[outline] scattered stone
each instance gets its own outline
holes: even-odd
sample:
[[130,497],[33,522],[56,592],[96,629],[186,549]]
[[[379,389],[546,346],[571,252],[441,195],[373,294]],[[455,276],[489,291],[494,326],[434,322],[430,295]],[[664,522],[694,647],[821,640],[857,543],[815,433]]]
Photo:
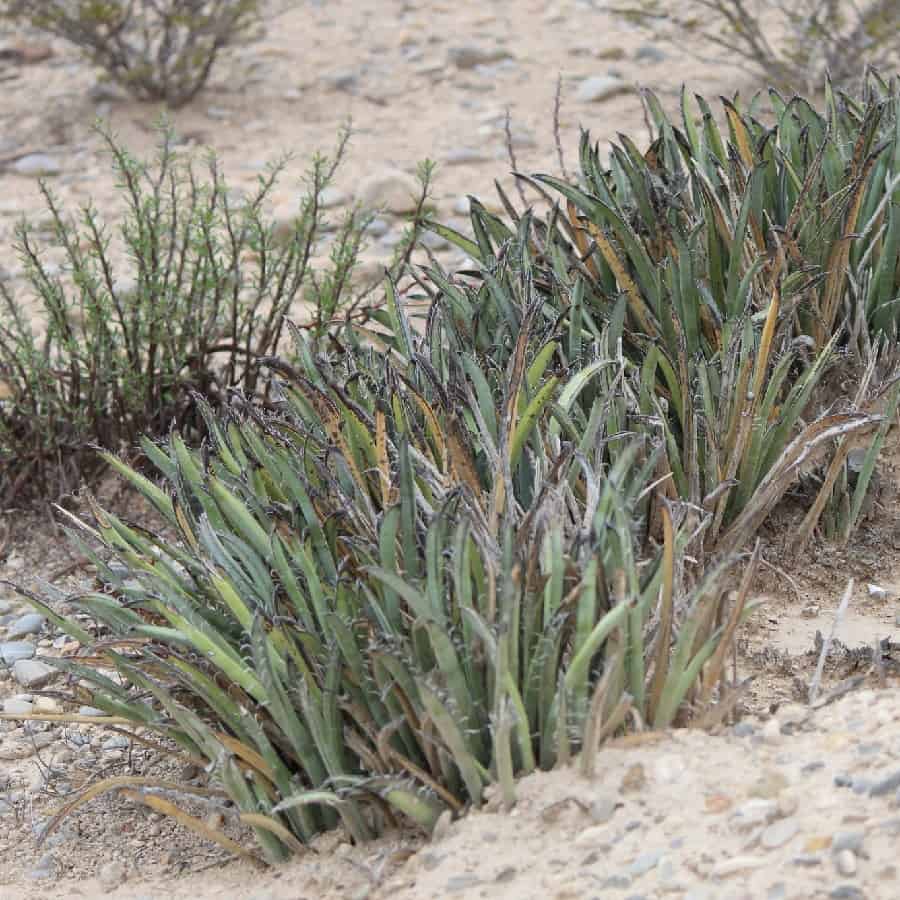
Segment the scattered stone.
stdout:
[[33,713],[33,704],[29,701],[16,698],[8,698],[3,701],[3,713],[9,715],[27,715]]
[[102,717],[108,715],[104,711],[91,706],[80,706],[78,712],[79,716],[94,717]]
[[669,57],[666,53],[658,47],[652,44],[642,44],[635,52],[634,60],[651,64],[664,62]]
[[384,219],[379,217],[375,217],[367,224],[365,229],[366,233],[376,238],[384,236],[390,229],[389,223]]
[[625,50],[622,47],[614,46],[611,47],[600,49],[595,52],[595,56],[598,60],[609,61],[619,61],[624,59],[627,55]]
[[809,868],[815,867],[821,865],[822,858],[814,854],[806,853],[794,857],[792,861],[794,865]]
[[836,887],[829,892],[829,897],[835,900],[866,900],[866,895],[860,888],[854,885],[844,884]]
[[756,730],[752,723],[746,722],[737,722],[732,729],[732,734],[737,737],[742,738],[750,737],[755,734]]
[[878,600],[883,600],[887,598],[889,592],[884,588],[875,584],[869,583],[867,586],[867,590],[869,597]]
[[791,794],[783,794],[778,797],[777,803],[778,805],[778,816],[781,818],[787,818],[795,814],[799,808],[799,801],[795,795]]
[[776,801],[762,798],[754,798],[744,803],[736,810],[731,819],[732,824],[739,831],[745,831],[771,823],[778,816],[778,805]]
[[348,199],[345,194],[338,189],[332,186],[327,186],[320,191],[318,196],[319,206],[322,209],[331,209],[346,204]]
[[628,874],[634,878],[640,877],[655,868],[663,856],[663,851],[657,851],[644,853],[637,857],[631,864],[628,869]]
[[449,63],[461,70],[471,70],[478,66],[486,65],[510,58],[510,53],[505,49],[498,47],[491,48],[475,45],[460,45],[448,49],[447,58]]
[[761,730],[761,734],[766,741],[772,743],[777,743],[780,739],[782,734],[781,729],[781,724],[774,716],[765,722]]
[[834,860],[835,867],[840,875],[847,877],[855,875],[857,870],[857,857],[850,849],[844,849],[836,854]]
[[476,887],[481,884],[481,880],[476,875],[467,873],[450,877],[447,881],[445,887],[448,892],[457,892]]
[[107,751],[126,749],[129,745],[129,739],[121,735],[115,735],[105,740],[102,745],[102,750]]
[[594,848],[610,845],[610,829],[605,825],[595,825],[582,830],[576,837],[574,841],[574,845],[579,848]]
[[33,706],[35,712],[47,714],[54,714],[62,712],[62,708],[59,702],[53,698],[40,696],[34,699]]
[[705,797],[704,805],[707,812],[713,814],[720,814],[727,811],[732,807],[733,803],[731,798],[723,794],[713,794]]
[[865,833],[856,831],[842,831],[835,834],[832,839],[831,846],[831,852],[837,853],[848,850],[856,855],[862,855],[863,846],[865,838]]
[[783,846],[793,839],[799,830],[799,825],[794,819],[782,819],[767,827],[763,832],[761,838],[761,844],[767,849],[776,849]]
[[616,799],[612,796],[608,795],[603,795],[592,802],[590,808],[589,815],[593,822],[599,825],[608,822],[613,816],[617,807]]
[[600,890],[624,890],[631,886],[631,878],[623,874],[618,874],[609,877],[599,884]]
[[33,644],[25,641],[9,641],[7,642],[0,642],[0,658],[5,666],[11,667],[19,660],[31,659],[35,653],[35,648]]
[[711,874],[712,878],[725,878],[744,871],[760,868],[770,863],[766,858],[753,856],[739,856],[728,859],[719,861],[712,867]]
[[446,165],[462,165],[479,163],[488,161],[492,158],[482,150],[468,147],[460,147],[449,151],[443,155],[443,160]]
[[127,880],[128,873],[124,863],[117,861],[111,861],[101,866],[98,871],[97,877],[102,887],[108,892],[114,890]]
[[407,173],[397,170],[386,170],[372,175],[362,181],[359,191],[359,199],[362,206],[368,210],[382,209],[397,216],[414,212],[417,207],[421,189],[417,180]]
[[47,880],[55,878],[57,874],[57,866],[56,861],[52,853],[46,853],[40,859],[26,874],[25,877],[31,880]]
[[788,781],[781,772],[776,772],[771,770],[767,770],[755,781],[750,789],[750,797],[760,797],[765,800],[773,800],[780,795],[783,790],[788,786]]
[[647,780],[643,765],[638,763],[628,768],[622,780],[620,787],[621,793],[632,793],[640,791],[645,787]]
[[810,714],[809,708],[795,703],[781,705],[776,714],[776,719],[780,727],[782,734],[788,734],[805,724],[809,718]]
[[45,617],[37,613],[27,613],[15,621],[8,627],[6,637],[10,641],[15,641],[26,636],[39,633],[43,627],[46,621]]
[[355,89],[358,84],[359,78],[359,74],[356,70],[348,69],[335,72],[323,77],[322,81],[334,90],[343,91],[351,91]]
[[19,41],[12,45],[0,47],[0,61],[8,61],[20,65],[29,65],[39,63],[51,58],[54,54],[53,48],[49,44],[42,42],[33,42]]
[[626,81],[616,76],[608,75],[601,75],[587,78],[580,83],[575,93],[575,99],[580,102],[601,102],[632,91],[632,86]]
[[10,165],[9,169],[19,175],[35,177],[42,177],[58,175],[62,172],[62,168],[58,160],[46,153],[30,153],[18,159]]
[[16,681],[23,687],[27,689],[41,689],[53,681],[59,674],[58,670],[36,659],[20,659],[13,665],[13,674]]
[[871,785],[869,792],[871,796],[883,796],[895,792],[900,786],[900,770],[898,770]]
[[818,617],[821,611],[821,606],[815,603],[811,603],[804,606],[801,611],[801,615],[805,618],[811,619]]
[[431,837],[433,842],[439,842],[448,836],[452,822],[452,812],[448,809],[443,812],[438,818],[433,828]]

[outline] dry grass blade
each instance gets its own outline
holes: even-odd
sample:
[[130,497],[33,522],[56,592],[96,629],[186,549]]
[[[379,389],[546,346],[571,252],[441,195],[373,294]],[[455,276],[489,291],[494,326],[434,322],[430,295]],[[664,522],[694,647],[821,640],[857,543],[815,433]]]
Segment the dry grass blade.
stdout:
[[823,643],[813,678],[810,685],[808,700],[809,704],[813,705],[817,698],[826,660],[840,624],[851,600],[854,586],[854,580],[850,579],[835,616],[829,636]]
[[659,333],[653,320],[652,315],[637,286],[627,271],[625,266],[609,240],[598,226],[588,220],[585,224],[602,255],[612,271],[618,283],[628,296],[630,307],[637,319],[643,333],[652,338],[657,338]]
[[755,575],[760,556],[760,542],[757,540],[753,553],[745,571],[736,597],[732,606],[719,643],[713,655],[705,667],[700,702],[701,708],[705,708],[710,700],[714,686],[720,681],[724,669],[726,657],[730,649],[746,605],[747,598]]
[[101,795],[110,791],[137,788],[146,788],[192,794],[203,797],[227,798],[228,794],[221,790],[204,788],[142,776],[115,776],[92,784],[58,810],[49,821],[40,836],[38,846],[77,808]]
[[300,841],[284,826],[278,821],[267,815],[258,813],[242,813],[238,816],[241,822],[250,826],[267,830],[276,836],[299,856],[311,851],[312,848],[306,846]]
[[673,619],[674,591],[674,533],[671,512],[667,504],[663,502],[660,508],[663,525],[663,546],[662,583],[660,587],[660,615],[657,636],[653,678],[651,685],[649,711],[649,720],[654,722],[657,709],[666,683],[671,652],[670,648]]
[[[140,802],[154,810],[175,819],[180,824],[204,838],[219,845],[233,854],[249,861],[260,868],[266,868],[266,863],[255,854],[243,847],[219,830],[206,825],[203,821],[185,812],[171,802],[160,796],[130,789],[126,789],[121,793],[128,799],[134,802]],[[271,820],[269,820],[268,830],[272,831]]]

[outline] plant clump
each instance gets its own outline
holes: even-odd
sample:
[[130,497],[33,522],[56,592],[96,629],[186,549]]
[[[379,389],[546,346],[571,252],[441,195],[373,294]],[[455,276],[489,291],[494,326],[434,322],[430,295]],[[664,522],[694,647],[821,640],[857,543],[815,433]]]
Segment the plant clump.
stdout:
[[[602,743],[631,729],[716,724],[732,713],[745,688],[726,667],[762,550],[758,533],[771,512],[809,471],[824,476],[797,538],[806,540],[826,511],[845,537],[855,526],[879,447],[897,411],[898,184],[898,87],[872,74],[861,102],[829,89],[824,115],[803,100],[772,94],[773,126],[726,100],[726,131],[698,97],[699,120],[685,99],[676,123],[647,95],[655,139],[645,153],[623,136],[607,167],[585,135],[577,181],[541,176],[525,180],[550,203],[547,214],[517,210],[501,190],[506,218],[471,200],[469,236],[432,222],[429,227],[467,252],[472,268],[448,274],[432,259],[404,292],[388,277],[383,307],[332,319],[324,329],[289,328],[293,353],[261,360],[273,377],[265,401],[238,390],[218,413],[200,401],[206,438],[195,448],[176,431],[141,446],[161,477],[154,481],[108,452],[104,459],[154,505],[167,527],[152,532],[102,509],[89,495],[90,521],[66,513],[97,569],[98,586],[71,600],[78,615],[63,619],[38,596],[29,600],[77,642],[75,655],[51,661],[76,684],[77,699],[166,738],[204,765],[229,795],[269,860],[279,860],[318,831],[337,824],[358,841],[404,821],[430,831],[439,819],[482,804],[490,788],[507,808],[515,802],[517,775],[575,761],[590,776]],[[834,392],[827,375],[862,373],[854,393]],[[73,800],[60,814],[121,782],[110,778]],[[850,448],[865,447],[855,486],[847,471]]]
[[831,0],[696,0],[675,4],[654,0],[631,0],[615,9],[629,21],[637,23],[655,37],[676,43],[680,46],[703,44],[718,52],[728,54],[728,60],[779,86],[809,90],[818,88],[828,73],[836,84],[847,86],[859,82],[867,65],[888,70],[900,61],[900,4],[895,0],[865,0],[859,3],[836,2]]
[[97,468],[92,444],[114,449],[134,447],[142,433],[164,434],[172,424],[189,434],[200,418],[192,398],[197,393],[218,407],[235,387],[250,395],[266,389],[259,379],[258,358],[289,351],[284,322],[286,313],[301,317],[312,330],[326,331],[328,319],[351,306],[355,289],[353,277],[368,217],[352,208],[331,234],[327,261],[316,257],[328,227],[319,199],[343,156],[346,134],[332,159],[315,158],[294,221],[279,231],[266,217],[265,206],[284,164],[273,165],[250,196],[237,196],[229,190],[214,158],[209,160],[207,180],[201,179],[191,161],[179,155],[173,132],[164,129],[157,159],[150,165],[136,159],[104,131],[127,208],[118,232],[111,232],[92,205],[83,209],[77,221],[65,214],[47,186],[42,186],[52,222],[51,242],[64,254],[62,267],[47,262],[45,236],[26,220],[17,227],[18,249],[37,314],[30,314],[22,296],[0,281],[0,498],[4,505],[33,498],[38,491],[55,498],[75,488]]
[[98,0],[4,0],[3,12],[64,39],[77,47],[113,80],[141,99],[163,101],[174,109],[190,102],[203,87],[217,58],[223,50],[246,39],[260,22],[258,0]]

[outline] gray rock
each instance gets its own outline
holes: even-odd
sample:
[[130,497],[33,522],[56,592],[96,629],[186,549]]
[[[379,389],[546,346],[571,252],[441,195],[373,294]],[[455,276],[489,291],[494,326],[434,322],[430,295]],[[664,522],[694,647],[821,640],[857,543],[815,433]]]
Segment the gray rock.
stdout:
[[113,890],[126,881],[128,873],[124,864],[118,861],[111,861],[101,866],[98,871],[97,876],[102,887],[108,892]]
[[766,828],[761,835],[761,842],[764,847],[771,850],[783,846],[791,840],[799,832],[799,825],[794,819],[784,819],[774,823]]
[[29,689],[41,689],[53,681],[60,672],[37,659],[20,659],[13,665],[13,675],[16,681],[22,686]]
[[467,873],[450,877],[447,881],[445,887],[448,892],[457,892],[473,888],[479,885],[481,881],[476,875]]
[[831,844],[831,852],[838,853],[844,850],[848,850],[856,854],[860,854],[862,850],[865,837],[864,832],[854,831],[842,831],[834,834]]
[[732,821],[737,830],[744,831],[772,822],[778,815],[778,806],[777,801],[759,798],[754,798],[742,804],[735,812],[732,817]]
[[849,849],[845,849],[836,854],[834,860],[835,867],[840,875],[847,877],[855,875],[857,870],[857,859],[855,854]]
[[31,153],[20,158],[10,165],[9,169],[17,174],[25,176],[40,177],[57,175],[62,172],[62,167],[57,159],[45,153]]
[[769,864],[769,860],[765,857],[749,856],[737,856],[721,860],[713,865],[711,872],[712,878],[725,878],[743,871],[757,869]]
[[46,621],[45,617],[37,613],[27,613],[15,621],[9,626],[6,636],[8,640],[13,641],[26,636],[39,633],[42,629]]
[[3,701],[3,713],[9,715],[27,715],[33,712],[33,707],[32,702],[15,698],[8,698]]
[[605,795],[599,797],[592,802],[590,807],[589,814],[593,822],[597,824],[603,824],[609,821],[615,813],[617,806],[617,799],[611,795]]
[[898,770],[871,785],[869,792],[871,796],[883,796],[895,792],[900,786],[900,770]]
[[849,884],[844,884],[836,887],[829,892],[829,897],[838,900],[866,900],[866,894],[857,886]]
[[663,855],[663,851],[656,850],[644,853],[637,857],[631,864],[628,869],[628,874],[634,878],[638,878],[655,868]]
[[632,87],[628,82],[618,77],[610,75],[601,75],[587,78],[580,83],[575,93],[575,100],[582,102],[601,102],[631,91]]
[[26,641],[11,641],[7,642],[0,642],[0,658],[5,666],[13,666],[15,662],[21,659],[31,659],[35,653],[35,649],[34,645]]
[[854,794],[861,795],[869,793],[873,787],[872,783],[868,778],[858,777],[853,779],[851,787]]
[[608,877],[598,886],[602,890],[624,890],[631,886],[631,878],[623,874],[619,874]]
[[488,161],[492,158],[490,155],[481,150],[468,147],[460,147],[449,151],[443,156],[443,160],[446,165],[460,165],[473,164]]
[[116,735],[105,740],[102,745],[102,750],[107,751],[126,749],[129,745],[129,740],[125,737],[120,735]]
[[359,189],[359,201],[364,208],[370,210],[383,209],[391,214],[401,215],[415,212],[421,190],[418,181],[412,176],[398,170],[385,170],[381,172],[374,173],[363,180]]
[[652,64],[662,62],[667,59],[667,55],[663,50],[652,44],[643,44],[635,52],[635,60]]
[[351,69],[338,71],[324,77],[323,82],[334,90],[345,91],[351,91],[355,89],[359,81],[359,73]]
[[40,859],[26,874],[25,877],[31,880],[47,880],[55,878],[57,874],[57,866],[56,861],[52,853],[46,853]]
[[449,63],[461,70],[469,70],[479,66],[493,63],[510,58],[510,52],[497,46],[492,48],[475,45],[459,45],[448,49],[447,59]]
[[445,249],[449,246],[449,242],[442,236],[432,231],[426,231],[420,235],[420,243],[424,246],[436,251]]
[[390,229],[389,223],[383,218],[376,217],[369,222],[365,229],[366,233],[374,237],[381,237],[387,233]]
[[345,194],[335,187],[329,186],[322,189],[318,196],[320,209],[329,209],[346,204],[347,198]]

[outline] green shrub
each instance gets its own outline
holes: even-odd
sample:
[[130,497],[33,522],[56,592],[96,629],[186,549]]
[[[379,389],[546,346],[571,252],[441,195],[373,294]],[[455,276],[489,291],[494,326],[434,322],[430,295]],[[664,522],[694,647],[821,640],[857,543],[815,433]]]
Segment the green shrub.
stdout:
[[[236,201],[212,158],[206,182],[177,154],[171,132],[165,131],[155,164],[142,165],[106,133],[127,210],[118,233],[112,234],[90,205],[75,222],[66,217],[47,187],[42,187],[52,218],[52,243],[63,252],[63,267],[49,265],[43,238],[28,221],[18,226],[18,248],[41,321],[32,323],[23,300],[0,281],[0,381],[4,414],[0,420],[0,498],[5,506],[38,493],[55,497],[74,487],[97,466],[91,443],[118,450],[135,444],[142,433],[164,434],[172,425],[189,433],[198,417],[191,394],[198,392],[216,405],[226,402],[231,388],[253,395],[260,386],[256,358],[286,351],[284,315],[301,302],[316,313],[308,327],[323,332],[328,320],[351,301],[350,279],[363,237],[364,217],[352,210],[332,235],[331,260],[324,272],[314,272],[311,263],[326,224],[317,197],[330,180],[343,153],[343,139],[333,160],[315,158],[291,234],[278,235],[262,210],[282,167],[273,166],[250,197]],[[118,266],[114,242],[121,244],[126,262]]]
[[[208,763],[257,833],[268,857],[277,860],[289,847],[282,830],[304,841],[339,818],[355,840],[369,837],[399,814],[429,829],[442,812],[480,803],[486,786],[497,781],[505,803],[514,801],[513,775],[567,760],[579,748],[588,773],[598,744],[635,720],[656,727],[702,717],[728,693],[718,685],[724,659],[747,596],[724,593],[727,562],[698,579],[682,559],[692,534],[661,507],[662,550],[647,541],[657,455],[647,441],[626,437],[635,409],[622,389],[624,360],[606,355],[607,336],[584,342],[582,363],[566,371],[557,352],[566,336],[544,316],[527,267],[506,269],[491,296],[449,282],[430,310],[422,338],[391,288],[377,327],[361,343],[350,323],[338,332],[339,352],[298,333],[297,365],[271,361],[282,381],[275,412],[244,405],[225,423],[211,416],[207,451],[191,451],[175,433],[164,446],[143,445],[166,479],[161,489],[111,457],[107,457],[163,514],[176,537],[163,539],[96,507],[92,534],[114,557],[95,560],[107,592],[84,595],[75,602],[99,630],[61,623],[106,672],[74,659],[54,662],[91,690],[89,703],[170,737]],[[506,323],[485,353],[468,329],[489,307]],[[525,259],[528,242],[517,242],[513,259]]]
[[22,19],[77,46],[98,67],[140,99],[161,100],[173,108],[185,105],[203,88],[216,59],[224,49],[243,40],[260,21],[259,0],[74,0],[3,0],[2,10],[6,15]]
[[836,84],[858,83],[867,65],[889,69],[900,61],[900,39],[897,0],[866,0],[854,4],[827,0],[693,0],[677,4],[656,0],[629,0],[615,10],[653,35],[676,44],[681,50],[688,46],[695,52],[703,45],[726,55],[729,61],[780,87],[813,90],[820,88],[827,72]]
[[[454,277],[434,265],[416,273],[421,295],[402,297],[388,280],[385,307],[336,323],[331,333],[293,329],[294,360],[265,360],[279,378],[267,405],[240,398],[218,417],[201,402],[209,434],[198,451],[173,432],[164,444],[142,441],[163,482],[156,484],[107,453],[106,460],[151,501],[168,523],[168,536],[121,520],[91,501],[94,524],[83,524],[104,590],[74,598],[82,619],[62,619],[37,597],[31,601],[84,646],[81,654],[54,663],[78,682],[81,700],[165,736],[210,767],[272,860],[338,820],[355,840],[375,834],[399,816],[429,830],[440,815],[480,804],[489,785],[507,806],[515,801],[515,775],[565,762],[578,751],[583,772],[592,773],[598,744],[636,723],[655,728],[722,721],[741,693],[723,674],[761,551],[759,541],[737,586],[730,569],[802,470],[829,463],[821,496],[833,503],[831,470],[845,465],[846,439],[871,442],[860,484],[898,404],[894,356],[877,345],[894,343],[896,172],[896,147],[896,90],[875,82],[864,109],[835,96],[826,119],[817,118],[804,101],[776,102],[776,124],[767,130],[729,104],[727,139],[706,111],[698,128],[686,107],[680,129],[648,98],[659,135],[645,155],[624,138],[607,172],[585,136],[578,185],[541,175],[530,183],[563,196],[544,219],[516,210],[501,191],[509,223],[471,203],[472,237],[431,224],[475,260],[474,269]],[[866,368],[860,389],[835,412],[823,375],[843,364],[837,350]],[[862,408],[873,390],[885,406],[884,416]],[[112,778],[74,802],[121,786]]]
[[[699,120],[684,92],[680,122],[671,122],[652,93],[645,96],[657,135],[643,155],[626,136],[613,148],[608,169],[587,134],[582,137],[578,183],[540,175],[530,182],[543,192],[547,186],[562,196],[567,213],[556,210],[533,231],[537,249],[533,277],[546,299],[548,316],[561,316],[574,334],[596,334],[605,322],[641,375],[640,410],[662,424],[666,448],[662,474],[671,474],[674,495],[714,514],[704,539],[712,552],[730,552],[744,545],[803,470],[814,468],[839,443],[835,475],[855,441],[870,440],[876,426],[882,429],[866,464],[870,467],[897,404],[889,386],[897,365],[896,346],[900,292],[900,88],[870,73],[861,102],[827,88],[824,116],[799,96],[786,101],[770,90],[769,126],[760,123],[756,106],[744,111],[726,100],[727,134],[720,131],[706,102],[698,96]],[[520,216],[504,196],[513,224],[508,226],[476,205],[472,217],[475,241],[437,224],[432,227],[482,262],[488,289],[493,261],[503,254]],[[835,411],[823,378],[837,364],[846,376],[871,367],[863,389]],[[846,535],[857,518],[869,478],[861,479],[840,530]],[[799,538],[807,538],[834,483],[830,477]]]

